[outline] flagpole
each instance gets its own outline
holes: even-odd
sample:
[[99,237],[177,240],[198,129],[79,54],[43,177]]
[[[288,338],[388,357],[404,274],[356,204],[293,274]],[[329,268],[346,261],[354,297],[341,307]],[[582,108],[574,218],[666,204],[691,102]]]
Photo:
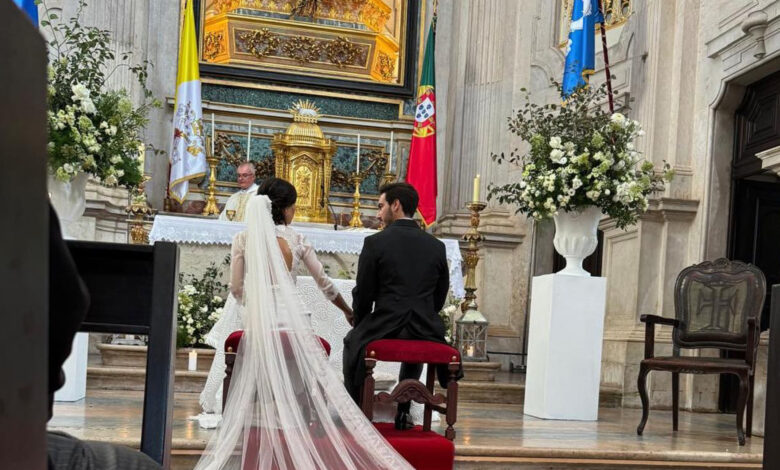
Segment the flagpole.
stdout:
[[608,101],[610,113],[614,113],[614,106],[611,79],[611,75],[609,69],[608,49],[607,44],[605,22],[606,20],[602,6],[602,0],[598,0],[598,5],[602,20],[600,24],[599,22],[602,42],[603,56],[605,69],[608,94]]

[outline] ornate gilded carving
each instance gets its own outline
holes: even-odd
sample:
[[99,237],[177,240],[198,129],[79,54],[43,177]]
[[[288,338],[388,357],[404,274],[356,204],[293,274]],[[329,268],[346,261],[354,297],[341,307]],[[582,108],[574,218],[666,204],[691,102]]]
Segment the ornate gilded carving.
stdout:
[[322,43],[315,38],[302,36],[295,36],[287,39],[282,45],[282,52],[285,56],[295,60],[302,64],[305,63],[318,60],[322,53]]
[[241,31],[236,34],[241,42],[242,40],[243,48],[257,58],[261,58],[269,55],[277,50],[281,41],[280,37],[266,28],[255,31]]
[[360,11],[360,20],[373,31],[377,32],[381,32],[384,28],[392,12],[391,7],[382,2],[369,1],[364,3]]
[[213,8],[216,9],[220,13],[225,13],[230,12],[241,6],[243,0],[214,0],[213,4]]
[[217,32],[208,32],[204,37],[204,50],[203,55],[208,60],[212,60],[225,51],[224,38],[224,33],[221,31]]
[[347,65],[355,65],[357,58],[361,51],[361,48],[353,43],[343,36],[339,36],[336,40],[328,42],[325,49],[328,60],[341,68]]
[[[390,5],[384,0],[212,0],[204,3],[203,40],[202,60],[212,63],[226,65],[236,64],[291,73],[318,74],[343,80],[352,80],[358,75],[378,83],[394,83],[400,81],[399,60],[402,56],[401,45],[407,35],[404,18],[406,14],[396,2]],[[344,75],[344,69],[351,70],[349,76]]]
[[[606,30],[608,29],[619,26],[626,22],[633,10],[632,5],[632,0],[603,0],[602,5],[605,21]],[[568,40],[568,35],[570,31],[571,20],[573,4],[573,0],[560,0],[561,2],[559,25],[559,47],[564,47]],[[599,33],[597,28],[596,34]]]
[[323,135],[321,128],[317,124],[319,109],[307,100],[296,102],[290,110],[294,120],[285,132],[274,135],[271,146],[274,153],[275,175],[292,182],[298,193],[297,208],[295,220],[310,222],[328,222],[328,212],[327,204],[331,182],[332,157],[336,149],[335,144]]
[[382,80],[387,81],[391,81],[394,79],[395,69],[395,59],[387,54],[381,52],[378,56],[377,67],[377,71],[382,79]]
[[310,165],[316,164],[311,160],[306,161],[299,163],[293,174],[294,174],[293,183],[295,186],[298,193],[298,203],[304,206],[311,206],[313,197],[312,190],[314,174],[310,168]]

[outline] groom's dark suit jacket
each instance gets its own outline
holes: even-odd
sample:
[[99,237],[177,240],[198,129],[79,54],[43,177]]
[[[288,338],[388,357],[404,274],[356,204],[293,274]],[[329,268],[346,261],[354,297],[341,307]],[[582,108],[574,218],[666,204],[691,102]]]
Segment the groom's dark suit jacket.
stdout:
[[420,229],[415,221],[402,218],[380,232],[365,238],[363,248],[359,257],[356,285],[352,292],[355,326],[344,339],[344,376],[347,387],[360,387],[364,377],[364,348],[372,340],[392,338],[417,339],[444,342],[445,327],[438,314],[445,302],[449,287],[449,270],[447,264],[445,246],[441,241]]

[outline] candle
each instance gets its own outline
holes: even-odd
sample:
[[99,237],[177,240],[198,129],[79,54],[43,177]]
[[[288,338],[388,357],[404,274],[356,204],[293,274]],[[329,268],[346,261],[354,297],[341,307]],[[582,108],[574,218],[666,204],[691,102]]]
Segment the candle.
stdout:
[[188,359],[188,370],[191,371],[196,371],[197,369],[197,353],[194,349],[189,352]]
[[357,140],[356,161],[356,173],[359,174],[360,172],[360,144],[361,138],[359,133],[357,136]]
[[473,202],[479,202],[480,192],[480,176],[481,175],[477,174],[473,182]]
[[390,145],[388,157],[388,161],[387,170],[388,172],[392,172],[393,166],[394,154],[393,150],[394,142],[394,131],[391,130],[390,141]]
[[251,147],[252,124],[251,118],[249,121],[248,131],[247,146],[247,155],[246,159],[248,163],[250,161]]
[[138,166],[140,171],[142,175],[145,174],[145,155],[146,147],[144,143],[140,143],[139,146],[139,151]]
[[474,353],[474,347],[473,345],[469,345],[467,348],[466,353],[467,356],[472,357],[473,357]]
[[212,136],[211,141],[211,155],[213,158],[214,154],[214,150],[215,132],[215,117],[213,111],[211,114],[211,131]]

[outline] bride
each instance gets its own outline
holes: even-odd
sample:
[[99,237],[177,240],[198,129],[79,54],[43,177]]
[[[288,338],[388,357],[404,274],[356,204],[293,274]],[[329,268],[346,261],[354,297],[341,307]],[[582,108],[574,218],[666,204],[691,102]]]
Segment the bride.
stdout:
[[346,391],[340,377],[328,364],[325,351],[311,329],[305,307],[297,294],[291,270],[295,267],[297,244],[278,230],[273,222],[286,207],[274,204],[266,194],[250,199],[247,209],[247,230],[244,235],[243,280],[240,296],[246,306],[243,315],[244,334],[239,346],[222,422],[197,465],[195,470],[251,469],[411,469],[409,465],[384,439],[365,417]]
[[[200,404],[204,412],[196,417],[203,428],[215,428],[219,423],[222,407],[222,385],[225,374],[224,342],[233,331],[244,329],[243,319],[245,307],[244,302],[244,279],[246,242],[247,232],[240,232],[234,238],[231,250],[230,290],[222,315],[204,339],[207,344],[215,348],[215,355],[203,390],[200,395]],[[289,264],[294,283],[300,263],[305,266],[326,298],[343,311],[348,323],[352,324],[352,311],[327,275],[312,246],[289,225],[294,218],[297,195],[295,187],[284,179],[272,177],[264,180],[258,189],[257,194],[266,196],[271,200],[273,227],[285,260]]]

